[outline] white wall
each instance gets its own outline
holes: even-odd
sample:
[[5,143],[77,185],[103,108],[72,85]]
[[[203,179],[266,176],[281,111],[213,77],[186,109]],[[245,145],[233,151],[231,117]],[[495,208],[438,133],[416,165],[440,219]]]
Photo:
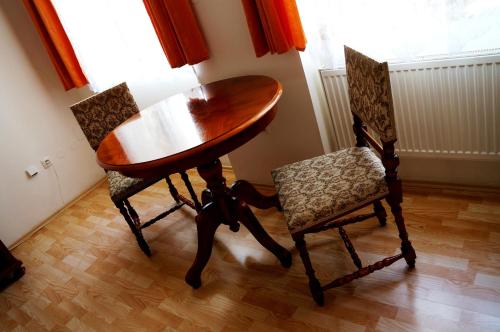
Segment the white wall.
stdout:
[[252,74],[266,75],[278,79],[282,84],[284,89],[282,97],[278,104],[278,114],[267,130],[228,156],[238,178],[246,179],[254,183],[271,184],[270,170],[278,166],[324,153],[321,139],[299,54],[294,50],[282,55],[268,55],[256,59],[240,0],[194,0],[194,4],[211,52],[211,58],[194,67],[201,82],[205,83],[233,76]]
[[[2,44],[0,51],[0,154],[1,158],[0,185],[0,239],[9,246],[102,178],[104,174],[95,161],[95,156],[73,116],[68,106],[89,95],[87,88],[65,92],[58,78],[21,1],[0,0],[0,37]],[[39,174],[29,180],[24,170],[28,164],[33,164],[40,168]],[[39,160],[47,155],[52,157],[54,164],[50,169],[42,169]]]
[[302,62],[309,92],[310,93],[314,112],[316,117],[321,139],[326,154],[327,153],[338,150],[338,149],[333,126],[330,125],[333,121],[329,111],[327,101],[318,67],[308,49],[307,49],[299,54]]

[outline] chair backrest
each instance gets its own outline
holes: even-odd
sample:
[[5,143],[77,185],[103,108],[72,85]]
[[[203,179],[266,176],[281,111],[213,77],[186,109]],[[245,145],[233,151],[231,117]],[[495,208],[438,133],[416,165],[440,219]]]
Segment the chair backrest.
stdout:
[[125,82],[102,92],[94,95],[82,101],[71,106],[70,107],[92,148],[96,151],[101,142],[109,132],[113,131],[115,128],[133,115],[140,111],[132,96]]
[[388,66],[387,62],[380,63],[346,46],[344,46],[350,106],[351,112],[358,117],[380,136],[381,142],[390,142],[397,140],[392,97]]

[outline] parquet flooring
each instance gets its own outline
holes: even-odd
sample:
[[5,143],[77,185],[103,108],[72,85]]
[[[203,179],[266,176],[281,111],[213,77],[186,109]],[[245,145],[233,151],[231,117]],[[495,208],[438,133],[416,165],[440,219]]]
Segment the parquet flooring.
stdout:
[[[196,291],[185,285],[183,278],[193,259],[196,248],[196,231],[193,212],[187,208],[173,214],[143,232],[153,251],[151,260],[143,255],[124,221],[109,199],[105,183],[70,207],[12,252],[25,263],[26,276],[0,294],[0,330],[5,331],[143,331],[203,331],[307,331],[311,330],[356,331],[500,331],[500,195],[473,193],[467,195],[441,190],[407,190],[403,205],[410,236],[418,255],[416,270],[408,271],[403,261],[340,288],[326,292],[325,307],[317,307],[310,297],[304,270],[280,213],[274,210],[256,211],[257,216],[270,234],[293,252],[293,266],[289,269],[282,268],[277,259],[258,244],[243,226],[237,234],[222,226],[218,231],[212,257],[202,276],[204,285]],[[337,233],[332,231],[306,237],[315,267],[322,282],[333,280],[335,276],[353,270],[353,265]],[[364,263],[398,252],[399,243],[394,225],[390,218],[387,227],[381,228],[376,220],[345,227]],[[149,218],[159,213],[170,199],[166,186],[160,182],[130,200],[144,218]],[[192,172],[191,177],[198,192],[203,186],[202,181]],[[229,182],[234,178],[230,172],[225,172]],[[174,181],[182,188],[177,177]]]

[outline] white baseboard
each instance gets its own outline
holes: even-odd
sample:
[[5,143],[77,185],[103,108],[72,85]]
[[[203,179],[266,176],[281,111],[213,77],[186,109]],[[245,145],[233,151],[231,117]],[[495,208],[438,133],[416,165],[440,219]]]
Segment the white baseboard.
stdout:
[[444,158],[439,158],[423,156],[411,156],[402,154],[400,158],[400,163],[399,174],[403,180],[442,183],[461,185],[500,188],[500,160],[484,160]]

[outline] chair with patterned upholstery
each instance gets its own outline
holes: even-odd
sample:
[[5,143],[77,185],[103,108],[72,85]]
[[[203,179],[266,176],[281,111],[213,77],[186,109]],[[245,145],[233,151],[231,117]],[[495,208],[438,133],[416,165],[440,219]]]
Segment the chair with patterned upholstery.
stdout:
[[[406,260],[409,267],[413,268],[415,264],[416,254],[408,238],[401,209],[402,197],[402,185],[397,173],[399,158],[395,152],[396,132],[388,67],[387,62],[379,63],[345,46],[346,67],[351,110],[354,122],[353,127],[356,138],[356,147],[346,149],[287,165],[271,171],[288,227],[304,265],[309,281],[309,287],[315,301],[322,306],[324,301],[323,291],[331,288],[340,286],[387,266],[402,258]],[[401,241],[401,254],[389,257],[370,265],[363,265],[344,229],[345,225],[355,223],[376,216],[383,227],[386,223],[386,213],[381,201],[384,197],[391,208]],[[324,285],[316,278],[304,239],[305,234],[322,231],[337,228],[357,270]],[[374,206],[373,213],[340,218],[370,204]],[[381,144],[369,134],[366,125],[380,138]],[[380,158],[370,149],[368,142],[378,154]]]
[[[116,86],[88,98],[70,107],[92,148],[96,151],[100,143],[108,133],[130,117],[139,112],[138,108],[126,84],[122,83]],[[175,203],[171,208],[145,223],[141,224],[140,218],[128,199],[132,196],[162,179],[163,178],[133,178],[127,177],[115,171],[106,171],[111,199],[122,214],[136,238],[140,248],[147,256],[151,256],[151,251],[142,234],[142,229],[151,225],[186,204],[197,211],[202,209],[186,173],[182,171],[180,174],[191,196],[192,201],[179,194],[168,176],[165,179]]]

